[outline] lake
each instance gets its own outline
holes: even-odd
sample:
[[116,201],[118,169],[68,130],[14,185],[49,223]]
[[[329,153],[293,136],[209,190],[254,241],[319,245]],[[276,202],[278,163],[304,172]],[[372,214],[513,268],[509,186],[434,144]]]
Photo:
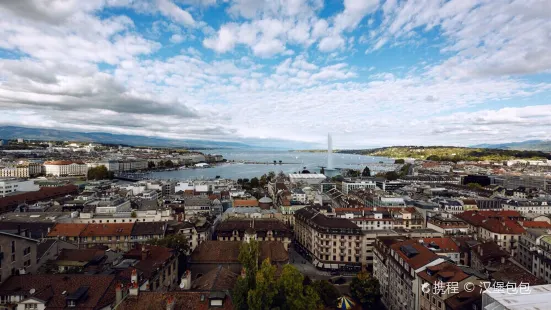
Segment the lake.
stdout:
[[[221,154],[226,160],[260,162],[269,164],[257,164],[227,163],[209,168],[203,168],[168,171],[154,172],[150,174],[149,178],[164,179],[188,180],[195,179],[210,179],[218,176],[229,179],[247,178],[258,177],[271,171],[278,173],[282,171],[287,174],[302,171],[304,167],[312,173],[319,172],[321,166],[327,166],[327,153],[316,153],[285,151],[251,150],[228,149],[224,150],[210,150],[200,151],[206,154]],[[335,168],[348,169],[362,169],[367,165],[373,173],[392,170],[396,168],[392,159],[380,157],[333,153],[333,164]],[[281,160],[284,164],[273,164],[274,159],[278,162]]]

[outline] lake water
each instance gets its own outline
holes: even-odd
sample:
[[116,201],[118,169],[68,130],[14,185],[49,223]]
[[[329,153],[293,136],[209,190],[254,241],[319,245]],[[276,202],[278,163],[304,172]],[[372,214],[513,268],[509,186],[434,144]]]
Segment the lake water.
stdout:
[[[174,179],[179,180],[202,179],[208,179],[218,177],[230,179],[247,178],[258,177],[271,171],[278,173],[282,171],[287,174],[302,171],[304,167],[312,173],[319,172],[321,166],[327,166],[327,153],[315,153],[284,151],[250,150],[209,150],[201,152],[207,154],[220,154],[227,160],[260,162],[268,164],[255,164],[229,163],[223,164],[209,168],[155,172],[151,173],[149,177],[159,179]],[[373,173],[384,171],[394,170],[397,167],[393,164],[393,160],[389,158],[333,153],[333,164],[335,168],[348,169],[362,169],[367,165]],[[273,164],[274,159],[278,162],[281,160],[284,164]]]

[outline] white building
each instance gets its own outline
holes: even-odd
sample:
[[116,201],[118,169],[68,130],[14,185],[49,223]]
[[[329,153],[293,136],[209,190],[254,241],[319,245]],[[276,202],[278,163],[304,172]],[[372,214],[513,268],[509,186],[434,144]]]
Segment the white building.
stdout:
[[39,186],[34,183],[34,181],[26,180],[10,179],[5,180],[0,180],[0,197],[4,197],[12,194],[16,192],[26,192],[37,191],[40,189]]
[[292,184],[295,184],[301,182],[305,183],[309,185],[316,185],[321,183],[326,180],[327,177],[323,174],[311,173],[306,173],[302,174],[289,174],[289,179]]
[[527,286],[529,285],[519,286],[514,290],[510,289],[505,289],[505,290],[497,288],[493,289],[491,288],[483,292],[482,297],[482,310],[496,310],[531,309],[550,309],[551,291],[551,284],[545,284],[547,285]]
[[23,163],[25,164],[10,165],[4,166],[0,166],[0,177],[4,177],[27,178],[36,176],[42,174],[42,166],[37,163]]
[[359,189],[375,189],[377,184],[373,181],[360,181],[358,182],[342,182],[342,189],[341,191],[346,195],[351,191]]
[[58,176],[67,176],[86,175],[88,171],[88,166],[84,162],[80,161],[66,161],[60,160],[62,161],[48,161],[44,162],[45,175]]

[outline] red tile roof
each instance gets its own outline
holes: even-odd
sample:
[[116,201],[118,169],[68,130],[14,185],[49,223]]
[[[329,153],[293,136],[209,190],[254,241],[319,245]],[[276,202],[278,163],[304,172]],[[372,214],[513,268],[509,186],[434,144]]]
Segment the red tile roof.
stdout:
[[[80,288],[84,287],[88,287],[87,293],[86,297],[77,302],[75,309],[101,309],[114,303],[115,301],[115,276],[110,275],[51,274],[35,275],[25,275],[13,276],[4,281],[0,286],[0,296],[17,295],[23,295],[27,298],[32,297],[46,301],[46,309],[67,309],[67,302],[66,298]],[[35,293],[30,295],[31,289],[34,289]]]
[[541,221],[523,221],[525,222],[521,222],[521,225],[526,228],[551,228],[551,224],[547,222]]
[[258,201],[255,199],[243,199],[241,200],[233,200],[232,205],[234,207],[258,207]]
[[423,240],[424,245],[427,246],[432,243],[436,244],[440,249],[443,253],[455,252],[459,252],[459,247],[455,241],[452,238],[448,237],[441,237],[437,238],[422,238],[418,240]]
[[524,234],[525,230],[518,222],[510,220],[500,220],[491,218],[491,219],[484,220],[480,226],[481,227],[494,233],[501,234]]
[[454,263],[444,262],[443,263],[436,265],[428,267],[424,270],[418,273],[417,272],[418,276],[430,283],[441,282],[439,281],[453,283],[460,282],[469,277],[469,275],[465,273],[458,267]]
[[[158,246],[146,245],[138,245],[134,248],[123,255],[124,258],[138,259],[139,261],[134,267],[143,273],[145,277],[149,278],[154,275],[154,274],[159,268],[163,268],[163,266],[171,261],[175,256],[174,251],[169,248]],[[142,251],[143,247],[147,253],[146,258],[142,260]]]
[[86,164],[82,161],[75,161],[63,160],[59,160],[57,161],[48,161],[44,162],[44,165],[64,165],[79,164],[81,165]]
[[[414,269],[417,269],[439,258],[439,256],[428,249],[423,245],[418,242],[418,240],[407,240],[395,243],[390,246],[394,251],[398,253],[407,264]],[[408,257],[401,249],[402,246],[410,246],[414,248],[419,253],[412,257]]]
[[64,196],[70,194],[78,193],[78,187],[74,185],[64,185],[66,186],[54,187],[42,187],[39,191],[31,192],[27,192],[23,193],[0,198],[0,212],[7,212],[11,211],[16,208],[19,204],[24,203],[30,204],[35,203],[39,201],[45,200],[49,200],[55,198]]
[[85,237],[92,236],[130,236],[134,225],[134,223],[111,223],[107,224],[88,224],[86,228],[82,231],[81,236]]
[[73,223],[57,223],[51,230],[48,234],[47,236],[50,237],[79,237],[84,230],[87,226],[89,224]]
[[[209,292],[203,292],[180,291],[170,292],[151,292],[145,291],[139,293],[138,297],[127,297],[124,301],[117,309],[124,310],[133,310],[166,309],[169,298],[173,298],[175,303],[174,308],[176,310],[206,310],[211,309],[209,306]],[[234,309],[229,296],[226,296],[223,303],[223,307],[216,307],[216,309],[225,310]]]
[[[242,242],[240,241],[212,241],[208,240],[201,243],[193,252],[191,256],[191,261],[193,264],[208,263],[239,263],[239,253]],[[270,258],[272,262],[284,263],[288,261],[288,254],[284,247],[283,243],[279,241],[259,241],[260,255],[259,259],[262,261],[266,258]]]

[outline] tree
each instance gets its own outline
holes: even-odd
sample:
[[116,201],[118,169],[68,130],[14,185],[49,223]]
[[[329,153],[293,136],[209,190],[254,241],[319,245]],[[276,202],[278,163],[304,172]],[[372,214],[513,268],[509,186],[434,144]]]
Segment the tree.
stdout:
[[262,175],[259,181],[259,185],[263,187],[268,183],[268,178],[266,174]]
[[249,290],[248,280],[245,278],[239,277],[232,291],[231,292],[232,302],[236,310],[248,310],[248,303],[247,298]]
[[277,178],[281,180],[285,180],[286,178],[286,176],[284,172],[282,171],[281,170],[278,174]]
[[190,250],[189,242],[186,236],[182,234],[174,234],[172,235],[168,235],[161,239],[156,238],[151,240],[147,241],[147,244],[166,247],[174,250],[184,255],[188,254]]
[[275,176],[276,178],[276,173],[274,171],[270,171],[267,176],[270,181],[274,180]]
[[168,160],[164,163],[166,167],[171,168],[175,165],[174,164],[171,160]]
[[277,161],[275,160],[273,160],[273,164],[276,165]]
[[90,168],[87,173],[87,179],[90,180],[96,180],[111,179],[114,177],[114,173],[107,170],[106,166],[101,165],[101,166]]
[[362,305],[363,309],[374,309],[379,301],[381,296],[380,291],[380,286],[378,280],[375,278],[370,276],[370,274],[364,271],[358,274],[352,281],[350,285],[350,290],[352,297],[359,301]]
[[152,161],[148,161],[148,169],[152,169],[155,168],[155,163]]
[[258,178],[254,177],[250,180],[250,184],[252,188],[258,188],[260,186],[260,182]]
[[325,174],[325,170],[324,167],[321,167],[320,172],[320,174]]
[[393,163],[398,164],[405,164],[405,160],[403,159],[395,159],[395,162]]
[[369,177],[371,176],[371,172],[369,167],[366,166],[362,172],[362,177]]
[[238,258],[241,264],[246,272],[246,277],[248,280],[248,284],[249,288],[255,288],[255,276],[258,269],[259,251],[259,245],[256,240],[252,240],[249,242],[243,242],[240,248],[240,252]]
[[281,165],[282,164],[282,160],[279,160],[279,164]]
[[399,178],[399,174],[397,172],[393,171],[388,171],[390,172],[385,173],[385,177],[386,179],[391,181],[393,180],[397,180]]
[[474,183],[469,183],[466,185],[470,188],[475,189],[481,189],[484,187],[478,183],[472,182]]
[[315,290],[312,286],[308,286],[304,287],[303,283],[304,277],[293,265],[288,264],[283,267],[281,275],[278,280],[279,297],[277,305],[279,305],[281,309],[287,310],[298,309],[306,309],[310,310],[320,308],[320,298]]
[[318,281],[312,282],[312,286],[317,293],[320,297],[325,306],[329,307],[334,308],[337,303],[337,300],[341,295],[337,288],[326,280],[322,280]]
[[269,258],[266,258],[263,262],[261,267],[256,274],[256,287],[249,291],[247,300],[248,300],[249,309],[254,310],[259,310],[264,309],[268,310],[272,308],[274,299],[278,292],[277,288],[277,284],[275,278],[276,267],[271,264]]

